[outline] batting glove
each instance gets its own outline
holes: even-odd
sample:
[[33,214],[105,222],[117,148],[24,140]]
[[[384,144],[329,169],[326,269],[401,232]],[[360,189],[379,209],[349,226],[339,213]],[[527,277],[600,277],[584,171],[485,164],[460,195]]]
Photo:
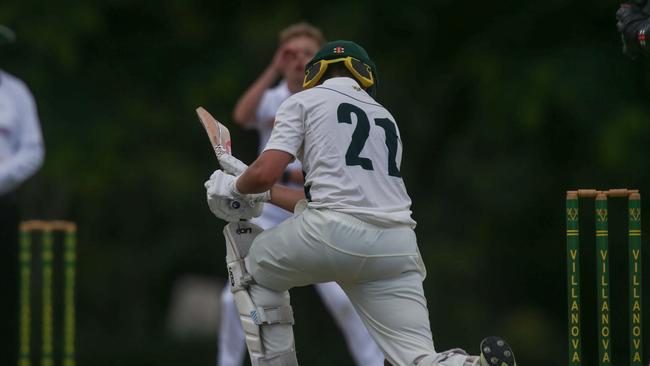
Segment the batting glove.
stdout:
[[248,197],[248,195],[235,195],[236,190],[235,185],[236,177],[224,173],[220,170],[216,170],[212,175],[209,180],[205,182],[205,186],[207,193],[207,200],[209,208],[214,215],[229,222],[235,222],[241,219],[249,219],[260,216],[262,212],[263,204],[259,199],[255,201],[254,197]]
[[255,217],[259,217],[262,213],[263,203],[257,203],[252,206],[244,202],[232,198],[217,196],[209,196],[208,194],[207,202],[210,209],[215,216],[228,222],[236,222],[242,220],[247,220]]
[[[224,153],[218,157],[219,162],[224,172],[237,177],[243,173],[248,167],[248,166],[235,157],[229,154]],[[244,197],[252,202],[267,202],[271,200],[270,190],[268,191],[256,194],[247,194],[245,195],[238,192],[236,188],[236,184],[233,184],[232,188],[232,192],[234,196],[240,197]]]
[[242,174],[248,167],[245,163],[242,162],[238,159],[230,154],[224,153],[219,156],[218,159],[219,163],[222,168],[224,172],[234,176],[238,176]]
[[205,184],[208,203],[210,210],[216,216],[230,222],[257,217],[262,214],[263,202],[268,202],[271,198],[271,193],[267,191],[263,193],[251,194],[243,194],[238,192],[236,186],[237,178],[220,170],[216,170]]

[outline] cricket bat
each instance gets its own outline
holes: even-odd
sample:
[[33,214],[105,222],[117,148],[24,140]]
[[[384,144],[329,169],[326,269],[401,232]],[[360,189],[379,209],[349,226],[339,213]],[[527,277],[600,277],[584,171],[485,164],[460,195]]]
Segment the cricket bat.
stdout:
[[203,107],[199,106],[196,110],[197,115],[207,134],[217,158],[225,153],[232,154],[232,144],[229,130],[217,120]]

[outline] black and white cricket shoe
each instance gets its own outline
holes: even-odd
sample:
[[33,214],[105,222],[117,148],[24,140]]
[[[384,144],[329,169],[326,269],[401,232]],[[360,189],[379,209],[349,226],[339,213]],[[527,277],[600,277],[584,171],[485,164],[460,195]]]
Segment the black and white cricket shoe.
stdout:
[[506,341],[499,337],[495,336],[484,338],[480,345],[481,351],[480,361],[481,366],[516,366],[515,356],[512,350]]

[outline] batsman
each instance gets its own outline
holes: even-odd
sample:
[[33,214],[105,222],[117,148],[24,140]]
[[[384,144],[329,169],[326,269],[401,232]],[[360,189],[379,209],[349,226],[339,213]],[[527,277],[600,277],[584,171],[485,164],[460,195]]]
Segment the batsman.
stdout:
[[[516,366],[515,357],[509,345],[499,337],[487,337],[480,343],[480,356],[471,356],[459,348],[437,353],[434,347],[423,286],[426,270],[419,252],[409,197],[400,170],[403,147],[396,118],[374,99],[378,82],[377,68],[364,49],[351,41],[334,41],[326,44],[306,66],[303,84],[306,90],[289,97],[278,109],[270,138],[262,154],[248,167],[230,154],[219,154],[220,170],[215,171],[206,183],[208,203],[215,216],[231,222],[223,229],[226,239],[228,269],[234,296],[244,330],[251,361],[254,366],[298,366],[292,326],[294,321],[288,289],[335,280],[347,294],[371,335],[385,355],[387,365],[400,366]],[[272,229],[263,230],[245,220],[260,214],[260,207],[266,201],[295,213],[292,217]],[[305,176],[304,191],[276,185],[288,164],[295,159],[301,161]]]

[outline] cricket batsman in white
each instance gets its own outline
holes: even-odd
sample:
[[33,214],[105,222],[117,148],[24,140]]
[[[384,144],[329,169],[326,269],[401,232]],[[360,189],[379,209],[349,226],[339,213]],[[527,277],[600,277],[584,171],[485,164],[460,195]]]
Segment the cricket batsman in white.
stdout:
[[[263,150],[271,134],[277,110],[282,103],[293,94],[303,90],[304,68],[324,44],[325,40],[320,30],[309,24],[303,22],[291,25],[279,33],[279,46],[271,63],[252,85],[246,91],[236,104],[233,115],[234,121],[243,128],[254,128],[259,134],[259,154]],[[342,289],[334,282],[315,284],[315,289],[340,329],[351,356],[357,366],[381,366],[384,362],[383,354],[373,340]],[[221,320],[219,328],[219,351],[216,366],[243,366],[246,347],[245,336],[234,301],[231,286],[225,285],[221,295]],[[262,215],[251,221],[265,230],[276,226],[291,216],[290,212],[273,205],[264,205]],[[288,165],[281,179],[282,184],[292,188],[301,188],[304,183],[301,166],[298,160]],[[272,86],[279,78],[280,82]]]
[[[235,300],[241,319],[252,364],[256,366],[298,366],[292,327],[293,317],[288,290],[293,287],[335,281],[345,291],[371,335],[385,355],[387,364],[398,366],[516,366],[515,357],[509,345],[500,337],[487,337],[480,343],[480,356],[471,356],[459,348],[437,353],[434,347],[422,283],[427,273],[419,252],[410,208],[411,202],[400,174],[402,144],[395,118],[373,98],[377,85],[377,69],[364,49],[351,41],[334,41],[326,44],[306,66],[303,85],[306,90],[292,95],[279,107],[271,136],[262,154],[249,168],[229,154],[223,154],[218,158],[223,169],[215,171],[206,184],[209,207],[216,216],[230,222],[225,228],[228,269]],[[245,220],[260,215],[262,202],[268,202],[294,212],[294,216],[272,229],[264,230]],[[293,159],[301,160],[305,174],[304,192],[275,184]]]

